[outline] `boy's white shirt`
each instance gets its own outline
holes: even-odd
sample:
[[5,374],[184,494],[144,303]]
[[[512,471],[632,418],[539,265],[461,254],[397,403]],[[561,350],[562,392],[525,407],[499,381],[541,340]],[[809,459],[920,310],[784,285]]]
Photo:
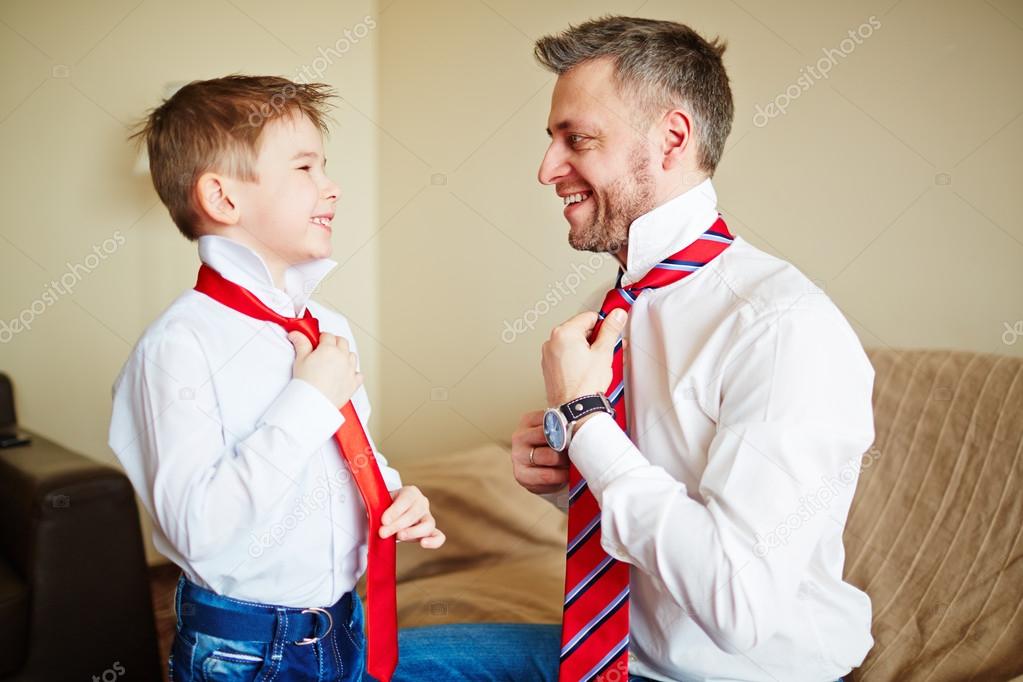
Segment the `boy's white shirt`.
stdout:
[[[113,404],[108,442],[154,522],[153,545],[196,583],[219,594],[244,600],[300,607],[331,605],[352,589],[365,569],[367,524],[362,500],[332,436],[344,421],[338,408],[310,383],[292,377],[294,349],[280,325],[257,321],[191,289],[180,295],[143,333],[112,386]],[[285,292],[276,287],[264,260],[247,246],[222,236],[204,235],[197,240],[200,260],[249,291],[282,316],[299,317],[307,307],[319,321],[321,331],[346,338],[354,353],[359,351],[345,317],[308,298],[337,262],[324,258],[290,267],[285,274]],[[388,490],[401,488],[401,478],[373,445]],[[351,400],[364,425],[368,423],[372,405],[361,386]]]

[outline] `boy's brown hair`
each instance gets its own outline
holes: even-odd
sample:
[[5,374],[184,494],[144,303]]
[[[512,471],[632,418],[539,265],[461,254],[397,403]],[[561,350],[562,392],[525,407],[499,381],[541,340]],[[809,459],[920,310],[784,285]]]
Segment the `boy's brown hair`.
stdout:
[[296,113],[304,113],[326,136],[329,100],[335,94],[330,86],[322,83],[296,83],[283,77],[231,75],[222,78],[189,82],[138,121],[129,139],[146,143],[153,185],[181,233],[191,241],[197,240],[200,215],[194,192],[195,184],[203,173],[213,171],[251,182],[258,181],[255,166],[263,130],[269,122]]

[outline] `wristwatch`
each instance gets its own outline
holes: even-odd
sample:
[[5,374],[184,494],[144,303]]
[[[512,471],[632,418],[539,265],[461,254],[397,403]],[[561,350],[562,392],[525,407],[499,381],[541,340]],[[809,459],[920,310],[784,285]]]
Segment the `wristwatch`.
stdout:
[[550,448],[562,453],[568,449],[576,425],[579,420],[588,415],[599,411],[608,413],[613,417],[615,413],[606,396],[602,393],[582,396],[557,407],[552,407],[545,410],[543,420],[543,428],[546,441]]

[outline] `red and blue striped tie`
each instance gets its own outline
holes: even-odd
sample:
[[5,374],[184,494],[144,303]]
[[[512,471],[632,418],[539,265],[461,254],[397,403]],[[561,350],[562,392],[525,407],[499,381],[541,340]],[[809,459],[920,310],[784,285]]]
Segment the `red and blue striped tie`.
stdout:
[[[600,510],[593,495],[576,467],[571,464],[569,474],[569,502],[566,574],[559,675],[559,682],[582,682],[607,678],[608,682],[627,680],[629,633],[629,565],[610,557],[601,547]],[[734,240],[720,215],[716,222],[691,244],[658,264],[638,282],[622,288],[620,271],[616,285],[606,296],[591,340],[595,337],[604,318],[614,309],[621,308],[628,311],[642,291],[667,285],[690,275],[725,250]],[[615,410],[615,422],[628,434],[623,370],[622,343],[620,338],[612,359],[612,381],[606,393]]]

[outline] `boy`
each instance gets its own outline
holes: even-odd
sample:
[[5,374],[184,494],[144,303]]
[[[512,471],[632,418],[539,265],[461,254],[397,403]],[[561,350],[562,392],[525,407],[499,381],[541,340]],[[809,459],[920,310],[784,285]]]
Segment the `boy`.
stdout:
[[[177,632],[169,661],[171,680],[211,679],[360,680],[365,666],[382,680],[390,677],[397,651],[394,639],[393,542],[412,540],[434,550],[445,541],[420,490],[402,482],[362,430],[371,410],[359,371],[355,342],[346,318],[308,298],[337,263],[330,259],[332,221],[339,190],[326,174],[322,140],[330,88],[323,84],[297,84],[282,78],[235,76],[189,83],[149,113],[134,136],[146,141],[154,186],[184,237],[197,242],[201,267],[196,287],[180,295],[144,332],[114,383],[109,443],[154,521],[154,545],[182,569],[176,596]],[[353,588],[368,566],[368,664],[361,603]]]

